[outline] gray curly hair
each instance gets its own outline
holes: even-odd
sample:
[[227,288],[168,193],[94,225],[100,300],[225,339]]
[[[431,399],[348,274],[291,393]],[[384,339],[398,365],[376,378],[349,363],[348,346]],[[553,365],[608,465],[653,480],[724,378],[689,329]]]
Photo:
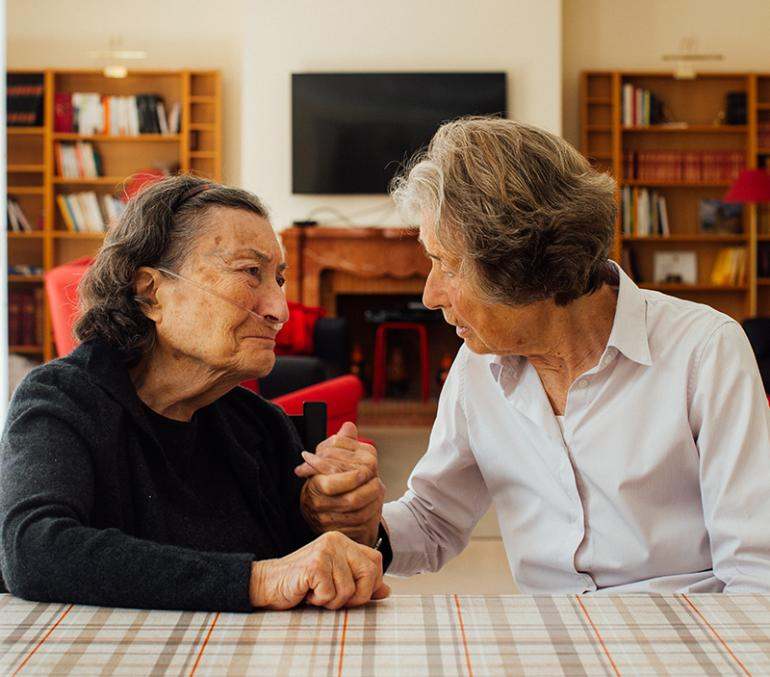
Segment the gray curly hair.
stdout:
[[612,274],[607,262],[612,243],[617,208],[614,197],[617,183],[608,175],[595,171],[578,151],[563,139],[536,127],[501,118],[467,117],[441,125],[426,150],[419,153],[391,185],[391,194],[408,222],[428,224],[443,250],[460,262],[461,274],[467,274],[485,301],[518,306],[549,298],[562,306],[599,288]]
[[206,216],[211,209],[221,207],[245,210],[267,219],[267,210],[256,196],[244,190],[222,185],[191,175],[177,175],[152,183],[129,201],[118,222],[109,230],[102,247],[78,286],[80,313],[74,329],[75,336],[82,341],[100,339],[119,350],[127,363],[135,364],[154,347],[156,338],[154,322],[142,312],[142,299],[136,297],[134,287],[136,273],[141,266],[162,267],[177,272],[194,245],[197,237],[206,226]]

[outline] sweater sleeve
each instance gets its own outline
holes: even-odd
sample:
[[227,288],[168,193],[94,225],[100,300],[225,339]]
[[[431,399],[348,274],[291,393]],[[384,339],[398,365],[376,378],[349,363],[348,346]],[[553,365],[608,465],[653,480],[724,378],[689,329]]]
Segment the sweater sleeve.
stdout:
[[77,402],[45,374],[45,366],[29,375],[14,394],[0,447],[0,564],[7,588],[13,594],[28,600],[139,608],[234,611],[251,611],[248,590],[253,555],[205,552],[135,538],[116,528],[99,529],[88,525],[95,493],[94,470],[88,432],[78,422],[98,418],[98,410]]

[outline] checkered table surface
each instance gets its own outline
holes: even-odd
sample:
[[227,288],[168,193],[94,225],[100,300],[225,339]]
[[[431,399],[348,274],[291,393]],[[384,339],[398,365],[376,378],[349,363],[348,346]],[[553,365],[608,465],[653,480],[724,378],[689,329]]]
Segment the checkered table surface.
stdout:
[[606,596],[397,596],[361,609],[335,612],[304,608],[295,611],[242,614],[145,611],[28,602],[0,594],[0,673],[9,674],[141,675],[146,674],[201,675],[433,675],[603,674],[610,675],[673,674],[770,675],[770,595]]

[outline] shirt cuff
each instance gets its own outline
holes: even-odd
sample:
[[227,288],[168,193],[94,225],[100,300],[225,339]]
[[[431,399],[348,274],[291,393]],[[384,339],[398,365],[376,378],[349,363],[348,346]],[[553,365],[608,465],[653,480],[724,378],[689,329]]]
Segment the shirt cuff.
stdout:
[[392,556],[388,570],[388,574],[400,576],[409,576],[428,570],[425,549],[424,535],[411,510],[403,501],[399,500],[384,505],[382,514],[384,526],[389,538],[388,542]]

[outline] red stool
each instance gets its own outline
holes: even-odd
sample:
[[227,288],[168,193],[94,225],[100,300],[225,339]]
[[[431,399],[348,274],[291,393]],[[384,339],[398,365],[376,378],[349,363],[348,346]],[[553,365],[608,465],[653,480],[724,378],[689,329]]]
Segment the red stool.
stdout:
[[428,339],[426,327],[422,324],[410,322],[383,322],[377,328],[375,338],[373,385],[373,398],[376,402],[384,397],[386,388],[386,368],[387,332],[391,330],[404,330],[417,332],[419,340],[421,371],[421,388],[423,401],[428,401],[430,387],[429,376]]

